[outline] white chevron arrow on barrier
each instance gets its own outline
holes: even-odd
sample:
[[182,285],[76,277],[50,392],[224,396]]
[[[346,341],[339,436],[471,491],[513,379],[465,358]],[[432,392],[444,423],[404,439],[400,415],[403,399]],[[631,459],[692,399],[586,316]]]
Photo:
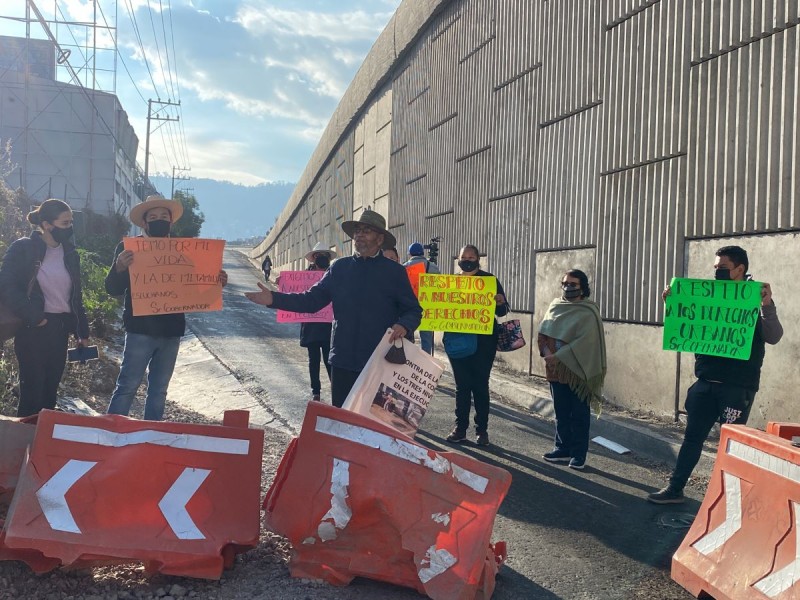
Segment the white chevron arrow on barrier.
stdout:
[[695,549],[704,555],[708,554],[721,547],[742,527],[742,507],[741,480],[737,477],[728,473],[724,473],[724,482],[726,513],[726,520],[715,529],[704,536],[694,544]]
[[170,527],[179,539],[205,539],[205,537],[197,527],[186,509],[186,505],[191,499],[211,472],[210,470],[193,468],[185,468],[185,469],[159,502],[158,506]]
[[795,560],[786,566],[761,580],[754,585],[755,588],[770,598],[774,598],[793,586],[800,580],[800,504],[792,502],[792,505],[795,517],[795,539],[796,545],[795,556]]
[[71,459],[42,486],[36,493],[42,512],[52,529],[65,532],[82,533],[77,525],[66,501],[65,495],[74,484],[93,467],[98,463],[96,462]]

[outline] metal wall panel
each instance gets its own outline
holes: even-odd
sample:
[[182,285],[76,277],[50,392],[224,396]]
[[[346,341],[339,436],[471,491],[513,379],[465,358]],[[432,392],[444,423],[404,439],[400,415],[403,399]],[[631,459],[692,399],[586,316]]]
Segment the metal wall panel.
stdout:
[[601,3],[581,0],[563,0],[559,2],[546,2],[543,7],[542,24],[542,35],[543,71],[540,97],[543,124],[554,122],[600,102],[600,78],[602,65],[600,47],[602,23],[601,18]]
[[684,245],[680,226],[682,209],[674,199],[681,192],[686,158],[677,158],[615,173],[600,178],[599,194],[601,223],[597,256],[596,298],[602,308],[604,319],[655,324],[663,318],[663,304],[660,294],[664,284],[674,275],[682,273],[683,254],[674,250]]
[[[506,285],[516,310],[534,311],[536,252],[596,248],[595,290],[605,319],[635,323],[659,323],[664,314],[659,292],[672,275],[683,273],[686,239],[800,229],[799,117],[800,15],[799,1],[713,0],[452,0],[419,34],[417,40],[387,73],[391,88],[391,116],[381,104],[382,89],[354,120],[354,125],[307,195],[308,210],[298,210],[277,246],[287,241],[286,258],[296,260],[309,234],[339,236],[330,242],[350,248],[338,225],[371,197],[368,173],[377,171],[381,152],[390,154],[388,223],[403,250],[408,243],[442,235],[441,266],[447,273],[461,244],[473,242],[488,254],[490,267]],[[388,117],[391,122],[390,146],[372,139],[368,122],[374,112],[378,129]]]
[[[800,29],[794,26],[708,59],[704,56],[693,56],[691,71],[690,133],[688,177],[686,191],[686,236],[700,237],[782,230],[800,226],[800,179],[798,175],[798,121],[800,117],[800,97],[798,93],[798,77]],[[702,13],[702,18],[720,20],[719,12]],[[709,29],[709,23],[696,23],[696,29]]]

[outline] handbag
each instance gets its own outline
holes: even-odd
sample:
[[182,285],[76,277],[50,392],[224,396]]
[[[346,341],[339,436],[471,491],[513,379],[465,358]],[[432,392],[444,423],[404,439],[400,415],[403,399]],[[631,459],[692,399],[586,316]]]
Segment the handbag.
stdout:
[[[8,306],[0,300],[0,343],[17,336],[16,335],[23,326],[23,320]],[[36,262],[33,275],[27,287],[27,295],[29,299],[38,273],[40,263]]]
[[510,319],[499,324],[499,330],[497,340],[497,351],[502,352],[508,352],[516,350],[525,346],[526,342],[524,338],[519,319]]
[[443,342],[445,351],[449,358],[458,359],[467,357],[473,355],[477,350],[477,334],[462,333],[456,332],[445,332],[443,336]]

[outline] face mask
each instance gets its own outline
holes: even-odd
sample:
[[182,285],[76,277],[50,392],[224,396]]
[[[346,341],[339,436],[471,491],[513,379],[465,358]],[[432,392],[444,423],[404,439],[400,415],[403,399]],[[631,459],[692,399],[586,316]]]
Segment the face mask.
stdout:
[[330,266],[330,259],[327,255],[322,255],[314,258],[314,264],[319,268],[325,270]]
[[164,220],[154,220],[146,223],[147,227],[147,232],[150,237],[165,237],[169,235],[171,225],[170,221]]
[[731,278],[730,273],[730,269],[726,268],[716,268],[715,271],[715,280],[730,280]]
[[459,268],[464,272],[472,272],[478,270],[480,265],[479,261],[464,260],[460,260],[458,263]]
[[582,296],[582,292],[581,288],[572,288],[566,289],[562,287],[563,295],[564,298],[569,300],[581,297]]
[[58,244],[62,244],[70,239],[73,235],[73,227],[64,228],[56,227],[49,232],[53,238]]

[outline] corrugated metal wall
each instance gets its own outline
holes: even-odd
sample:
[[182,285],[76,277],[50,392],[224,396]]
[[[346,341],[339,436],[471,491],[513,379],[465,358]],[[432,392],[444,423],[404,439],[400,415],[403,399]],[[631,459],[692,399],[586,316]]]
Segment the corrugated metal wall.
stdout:
[[[452,257],[464,243],[475,243],[488,253],[491,270],[501,278],[517,311],[534,311],[536,252],[585,248],[596,249],[595,289],[606,320],[656,324],[663,318],[659,292],[672,275],[683,273],[686,239],[800,229],[799,123],[800,8],[797,0],[559,0],[453,0],[437,15],[391,72],[391,145],[382,151],[369,135],[380,129],[374,108],[385,90],[376,90],[376,101],[355,119],[356,127],[341,143],[279,242],[285,259],[297,261],[319,235],[349,249],[337,225],[379,192],[354,191],[354,173],[365,173],[371,151],[390,153],[388,222],[400,245],[443,235],[441,265],[446,272],[452,268]],[[355,186],[368,186],[356,176]]]

